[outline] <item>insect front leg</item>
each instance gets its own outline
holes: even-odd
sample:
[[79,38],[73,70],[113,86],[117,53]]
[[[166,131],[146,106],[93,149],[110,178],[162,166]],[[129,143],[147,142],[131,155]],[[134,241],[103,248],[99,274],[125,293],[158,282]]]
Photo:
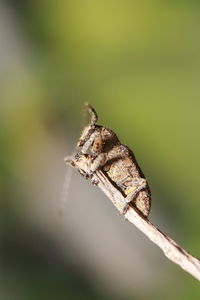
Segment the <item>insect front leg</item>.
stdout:
[[[79,173],[86,179],[91,179],[92,184],[94,185],[98,185],[99,181],[98,179],[93,177],[94,173],[92,166],[92,162],[93,158],[91,155],[89,158],[90,162],[89,165],[87,165],[87,168],[83,168],[86,166],[85,163],[88,161],[83,161],[83,163],[78,162],[81,163],[78,165],[80,165],[78,169]],[[78,160],[83,157],[88,157],[88,155],[86,154],[80,154],[80,153],[76,155]]]
[[91,167],[91,172],[94,173],[98,168],[99,170],[99,168],[104,166],[107,160],[107,156],[106,153],[100,153],[93,161]]
[[129,207],[130,202],[132,202],[137,196],[140,191],[147,187],[147,183],[146,179],[142,178],[139,178],[141,179],[137,180],[137,184],[134,186],[133,184],[133,188],[130,188],[130,192],[128,194],[125,199],[126,201],[126,203],[124,207],[123,206],[122,214],[125,215]]
[[88,150],[93,143],[96,138],[99,134],[98,132],[94,131],[89,138],[84,144],[81,150],[82,155],[83,154],[86,154]]
[[79,173],[84,177],[87,179],[91,179],[92,184],[97,185],[98,185],[99,181],[98,180],[93,178],[94,172],[104,165],[106,163],[107,159],[106,154],[104,153],[99,154],[96,158],[95,158],[91,164],[90,169],[88,172],[82,171],[84,170],[79,170]]
[[74,157],[70,156],[68,156],[64,158],[64,161],[68,164],[70,164],[73,168],[75,166]]

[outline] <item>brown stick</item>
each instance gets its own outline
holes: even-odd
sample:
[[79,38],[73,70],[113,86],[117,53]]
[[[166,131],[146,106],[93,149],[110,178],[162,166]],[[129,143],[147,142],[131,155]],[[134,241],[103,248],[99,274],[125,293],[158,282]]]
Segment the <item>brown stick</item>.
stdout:
[[[200,260],[190,254],[169,237],[163,233],[158,229],[149,221],[138,212],[136,208],[131,206],[128,210],[125,215],[126,218],[140,230],[153,242],[159,247],[160,247],[168,259],[179,265],[180,267],[197,279],[200,280]],[[95,182],[99,187],[108,197],[120,212],[122,212],[123,208],[126,203],[125,199],[120,191],[114,187],[107,177],[101,170],[96,171],[92,178],[93,183]],[[74,160],[66,158],[65,161],[69,163],[74,167],[89,174],[91,161],[89,156],[83,155],[77,160]]]

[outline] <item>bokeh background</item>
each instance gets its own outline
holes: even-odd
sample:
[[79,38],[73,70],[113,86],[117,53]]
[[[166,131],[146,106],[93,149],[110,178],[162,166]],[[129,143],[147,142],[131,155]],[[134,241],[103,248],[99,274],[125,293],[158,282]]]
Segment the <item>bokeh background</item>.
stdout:
[[150,220],[194,255],[200,256],[200,200],[199,196],[200,146],[200,37],[199,1],[170,0],[156,1],[108,1],[76,0],[72,1],[18,0],[0,0],[0,170],[1,198],[0,205],[1,263],[0,300],[79,299],[200,299],[200,287],[198,281],[165,258],[161,251],[131,224],[125,222],[102,192],[79,176],[76,172],[71,172],[64,163],[63,157],[72,153],[84,124],[83,104],[88,100],[98,111],[100,123],[112,128],[124,143],[132,148],[151,186],[153,200]]

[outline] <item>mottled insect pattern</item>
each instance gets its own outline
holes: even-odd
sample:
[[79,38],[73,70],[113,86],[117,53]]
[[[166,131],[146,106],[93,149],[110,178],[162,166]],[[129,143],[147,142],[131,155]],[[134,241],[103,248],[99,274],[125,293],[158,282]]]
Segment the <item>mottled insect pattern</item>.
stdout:
[[[96,170],[101,169],[118,190],[120,190],[127,202],[122,213],[125,214],[128,209],[130,204],[134,205],[145,217],[148,217],[151,205],[151,199],[150,190],[147,181],[138,164],[132,151],[120,142],[116,134],[111,130],[101,125],[97,125],[98,116],[94,108],[90,105],[86,104],[87,109],[92,115],[91,121],[89,125],[85,127],[77,144],[77,146],[81,148],[80,152],[75,159],[80,155],[90,154],[92,157],[92,163],[90,169],[87,174],[79,170],[81,174],[87,178],[92,176]],[[67,162],[73,164],[73,160],[66,159]]]

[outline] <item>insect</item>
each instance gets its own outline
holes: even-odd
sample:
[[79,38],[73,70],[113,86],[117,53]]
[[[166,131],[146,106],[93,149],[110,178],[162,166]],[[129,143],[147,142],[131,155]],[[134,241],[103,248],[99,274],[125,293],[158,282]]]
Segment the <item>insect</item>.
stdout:
[[[151,196],[149,187],[147,181],[138,164],[132,151],[120,142],[116,134],[111,130],[101,125],[97,125],[98,116],[95,110],[88,102],[86,105],[87,110],[91,113],[92,117],[89,125],[85,127],[76,146],[81,148],[79,153],[74,158],[76,161],[82,155],[87,155],[92,157],[92,163],[87,173],[79,170],[81,174],[87,178],[92,178],[95,171],[101,169],[115,186],[124,195],[127,204],[124,206],[122,214],[126,213],[131,203],[146,217],[148,217],[151,206]],[[73,166],[73,159],[66,158],[65,160]]]

